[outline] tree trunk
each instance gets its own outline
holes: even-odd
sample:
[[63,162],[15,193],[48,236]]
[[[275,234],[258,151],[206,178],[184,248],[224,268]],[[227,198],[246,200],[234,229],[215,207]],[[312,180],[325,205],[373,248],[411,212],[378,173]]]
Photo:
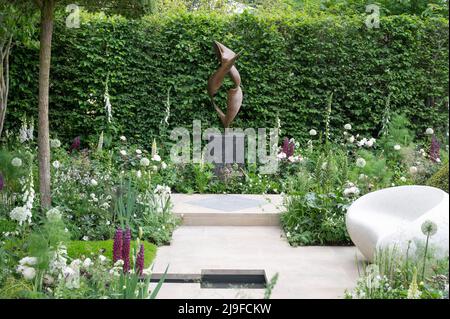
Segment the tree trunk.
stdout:
[[7,103],[9,88],[9,57],[11,48],[12,38],[13,37],[9,37],[5,42],[0,45],[0,139],[2,134],[3,130],[6,113]]
[[41,8],[41,22],[40,45],[39,85],[39,117],[38,140],[39,178],[39,186],[41,203],[41,207],[45,209],[51,207],[50,178],[50,156],[49,133],[49,121],[48,117],[49,99],[49,85],[51,54],[51,50],[53,27],[53,22],[54,0],[43,0]]

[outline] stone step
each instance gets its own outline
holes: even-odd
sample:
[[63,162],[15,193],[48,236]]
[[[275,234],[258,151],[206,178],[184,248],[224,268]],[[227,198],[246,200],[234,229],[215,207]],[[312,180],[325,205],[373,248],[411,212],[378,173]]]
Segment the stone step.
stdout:
[[232,194],[171,194],[174,213],[182,218],[182,224],[186,226],[278,226],[280,223],[280,214],[283,209],[283,200],[281,195],[254,195]]

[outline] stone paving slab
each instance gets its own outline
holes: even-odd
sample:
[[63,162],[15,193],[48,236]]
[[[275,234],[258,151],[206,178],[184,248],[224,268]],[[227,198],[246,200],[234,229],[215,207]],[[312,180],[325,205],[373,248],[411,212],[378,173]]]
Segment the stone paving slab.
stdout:
[[[154,272],[163,272],[169,263],[169,273],[200,273],[202,269],[262,269],[266,271],[267,280],[270,280],[275,273],[279,274],[278,282],[273,291],[272,298],[342,298],[346,289],[350,289],[355,286],[358,275],[356,258],[363,259],[355,247],[337,247],[323,246],[291,247],[283,237],[280,227],[223,227],[183,226],[175,230],[171,246],[159,247],[154,265]],[[185,284],[168,283],[163,286],[157,298],[262,298],[264,294],[264,289],[202,289],[199,284]]]
[[184,226],[277,226],[280,222],[280,214],[283,209],[283,199],[281,195],[254,195],[232,194],[219,194],[215,195],[207,194],[172,194],[171,199],[174,213],[182,217]]

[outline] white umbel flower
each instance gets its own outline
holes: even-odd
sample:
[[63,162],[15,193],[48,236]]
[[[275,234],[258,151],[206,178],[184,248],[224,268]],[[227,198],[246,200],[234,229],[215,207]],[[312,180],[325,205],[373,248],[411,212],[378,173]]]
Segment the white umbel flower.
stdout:
[[57,221],[61,220],[62,215],[58,208],[53,208],[48,211],[47,210],[46,216],[48,220],[53,221]]
[[126,156],[127,154],[128,153],[124,150],[120,150],[120,152],[119,152],[122,156]]
[[352,128],[351,124],[348,123],[344,125],[344,129],[347,130],[351,130]]
[[22,225],[26,220],[31,221],[31,217],[32,217],[31,211],[24,206],[20,206],[22,207],[17,207],[13,209],[10,213],[10,218],[19,222],[19,225]]
[[415,166],[411,166],[409,169],[410,174],[413,175],[417,173],[418,172],[418,168]]
[[152,160],[155,161],[160,162],[161,161],[161,157],[157,154],[155,154],[152,156]]
[[314,129],[312,129],[309,131],[309,135],[312,136],[316,136],[317,135],[317,131]]
[[145,167],[148,166],[149,166],[150,162],[148,158],[145,157],[140,160],[140,165]]
[[397,144],[395,145],[394,146],[394,150],[398,151],[401,150],[401,145]]
[[360,157],[361,158],[357,158],[356,162],[356,166],[360,167],[361,168],[365,167],[366,165],[366,161],[365,159]]
[[12,166],[17,167],[23,166],[22,165],[23,163],[21,159],[17,157],[13,158],[11,162]]
[[434,132],[433,128],[427,128],[425,132],[425,134],[429,135],[433,135],[434,133]]

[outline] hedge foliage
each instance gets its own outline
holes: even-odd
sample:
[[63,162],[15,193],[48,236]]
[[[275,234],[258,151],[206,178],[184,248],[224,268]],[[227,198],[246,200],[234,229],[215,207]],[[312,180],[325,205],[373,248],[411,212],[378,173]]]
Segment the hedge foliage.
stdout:
[[443,190],[447,192],[449,192],[449,163],[447,163],[428,180],[427,185],[442,189]]
[[[107,124],[104,102],[105,83],[107,79],[116,130],[132,139],[149,146],[152,139],[159,136],[169,96],[170,110],[169,127],[183,126],[191,129],[193,119],[200,119],[204,128],[214,125],[220,127],[220,122],[210,103],[206,90],[208,78],[219,65],[212,48],[212,40],[217,40],[236,51],[245,50],[236,64],[242,79],[244,98],[241,110],[234,123],[234,127],[275,127],[277,115],[281,121],[282,134],[306,139],[310,128],[324,129],[327,97],[333,92],[331,126],[340,131],[345,123],[352,123],[360,132],[376,135],[380,128],[387,97],[391,93],[390,105],[392,110],[403,111],[412,121],[413,129],[420,134],[428,127],[443,128],[448,122],[448,20],[435,18],[423,19],[408,15],[382,17],[379,28],[368,29],[364,23],[365,16],[328,16],[310,17],[301,14],[281,17],[258,16],[247,13],[236,15],[201,14],[197,13],[162,17],[151,16],[140,20],[129,20],[119,17],[107,18],[101,15],[84,16],[80,29],[67,29],[62,18],[56,23],[52,56],[50,111],[51,131],[67,141],[78,135],[85,137],[98,134]],[[11,91],[7,127],[17,126],[23,114],[35,114],[37,108],[38,50],[15,47],[12,58]],[[226,87],[218,98],[225,107]]]

